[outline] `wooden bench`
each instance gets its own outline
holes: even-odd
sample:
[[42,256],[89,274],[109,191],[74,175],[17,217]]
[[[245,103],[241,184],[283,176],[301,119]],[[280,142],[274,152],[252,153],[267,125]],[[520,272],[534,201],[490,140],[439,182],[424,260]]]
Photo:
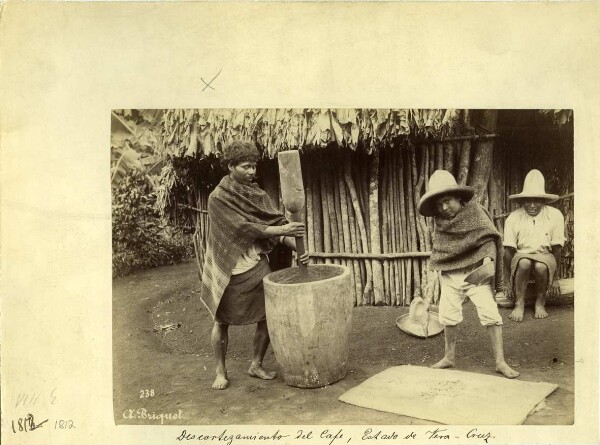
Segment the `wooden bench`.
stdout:
[[[554,297],[546,296],[546,305],[574,305],[574,278],[557,279],[560,287],[560,294]],[[535,302],[536,294],[535,283],[530,281],[530,282],[527,288],[525,301],[526,305],[531,305]]]

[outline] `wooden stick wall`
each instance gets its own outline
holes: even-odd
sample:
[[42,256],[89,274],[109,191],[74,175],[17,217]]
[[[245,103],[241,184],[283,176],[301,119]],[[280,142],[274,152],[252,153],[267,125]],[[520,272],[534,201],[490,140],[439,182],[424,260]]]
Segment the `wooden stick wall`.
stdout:
[[[350,268],[355,305],[408,305],[414,297],[421,296],[435,303],[439,302],[440,290],[438,275],[428,267],[433,227],[432,219],[421,216],[417,209],[422,195],[428,191],[428,179],[436,169],[446,169],[452,173],[460,184],[469,184],[476,188],[476,199],[489,208],[491,213],[499,213],[509,209],[506,197],[522,188],[522,173],[511,163],[504,147],[495,147],[494,138],[463,137],[452,140],[413,142],[407,139],[384,145],[372,154],[341,148],[333,144],[326,149],[301,153],[307,208],[305,214],[307,231],[306,244],[314,263],[342,264]],[[207,213],[198,213],[194,238],[200,272],[203,263],[208,224]],[[263,171],[265,178],[264,188],[273,196],[277,196],[279,184],[276,168],[271,166]],[[198,209],[206,209],[208,192],[199,192],[197,205]],[[565,276],[572,276],[572,263],[566,265]],[[565,209],[572,214],[572,199],[564,204]],[[502,220],[498,218],[498,229],[502,231]]]
[[193,235],[193,239],[200,279],[202,277],[202,273],[205,257],[205,252],[208,233],[209,223],[207,209],[209,191],[204,188],[197,191],[197,209],[202,209],[205,211],[196,212],[194,217],[195,221],[195,231]]
[[371,155],[334,147],[317,152],[303,153],[302,158],[307,208],[306,214],[307,244],[314,263],[331,263],[347,265],[351,271],[355,305],[407,305],[415,295],[422,295],[429,278],[427,265],[431,242],[430,222],[418,214],[417,206],[429,177],[429,147],[423,153],[423,147],[410,146],[406,141],[393,146],[387,146]]
[[[425,218],[418,213],[418,204],[422,196],[428,189],[428,179],[436,169],[447,169],[462,183],[476,185],[479,201],[490,201],[488,188],[491,168],[472,167],[473,160],[488,157],[493,147],[493,139],[469,137],[454,140],[414,142],[406,140],[384,145],[375,153],[369,155],[333,146],[323,151],[303,153],[302,157],[307,207],[306,217],[307,245],[314,263],[331,263],[347,265],[351,270],[355,305],[407,305],[415,296],[421,296],[435,303],[439,301],[440,286],[437,274],[429,270],[428,265],[433,227],[432,218]],[[497,195],[492,202],[498,203],[505,190],[496,183],[492,188]]]

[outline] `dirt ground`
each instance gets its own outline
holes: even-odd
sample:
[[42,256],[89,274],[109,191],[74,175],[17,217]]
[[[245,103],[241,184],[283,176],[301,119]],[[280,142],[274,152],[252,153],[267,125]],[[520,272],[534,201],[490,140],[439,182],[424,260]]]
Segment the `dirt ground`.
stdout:
[[[231,386],[226,391],[213,391],[214,365],[209,339],[212,323],[210,315],[199,300],[199,283],[195,263],[160,268],[117,279],[113,283],[113,353],[114,415],[116,424],[156,424],[159,420],[130,419],[129,410],[145,409],[149,413],[182,413],[183,419],[164,420],[165,424],[223,425],[242,424],[297,425],[303,424],[326,425],[359,424],[382,425],[429,424],[433,422],[353,406],[337,401],[341,394],[388,367],[402,365],[429,366],[442,357],[444,349],[443,334],[426,340],[411,337],[399,330],[395,323],[397,317],[407,312],[408,308],[364,307],[354,308],[348,372],[344,379],[332,385],[317,389],[300,389],[287,386],[280,375],[273,381],[264,381],[247,376],[246,371],[250,363],[254,326],[231,327],[227,362]],[[505,322],[504,331],[505,353],[508,363],[521,373],[520,380],[556,383],[560,387],[548,397],[542,408],[528,417],[525,424],[538,425],[572,425],[574,417],[574,307],[548,307],[549,317],[544,320],[533,319],[530,307],[522,324],[508,320],[510,309],[500,309]],[[466,303],[457,346],[457,369],[494,375],[494,363],[486,333],[478,321],[473,304]],[[270,347],[264,362],[267,369],[279,370]]]

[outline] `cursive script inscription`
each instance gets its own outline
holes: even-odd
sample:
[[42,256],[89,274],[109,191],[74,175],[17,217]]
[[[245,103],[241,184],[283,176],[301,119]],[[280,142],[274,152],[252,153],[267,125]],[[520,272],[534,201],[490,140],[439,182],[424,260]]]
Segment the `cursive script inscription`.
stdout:
[[[393,431],[390,433],[386,433],[379,429],[376,433],[370,428],[364,431],[364,433],[361,440],[396,440],[399,436]],[[412,431],[411,434],[415,434]]]
[[128,409],[123,412],[123,419],[141,419],[151,421],[160,421],[160,424],[164,424],[164,420],[179,420],[184,419],[183,412],[181,409],[178,409],[177,413],[172,412],[170,413],[164,413],[150,412],[143,408],[136,409]]
[[344,437],[343,430],[341,430],[341,429],[334,433],[330,431],[326,429],[320,433],[320,438],[324,439],[329,440],[329,445],[332,445],[336,440],[343,439]]
[[468,438],[472,438],[481,439],[488,443],[488,440],[492,437],[490,432],[479,432],[477,428],[474,428],[467,433],[466,437]]
[[450,437],[448,433],[443,433],[447,431],[446,429],[442,429],[436,428],[436,429],[432,431],[428,431],[424,434],[428,435],[429,440],[430,439],[449,439]]
[[206,435],[189,433],[184,429],[176,439],[179,441],[188,441],[192,440],[206,442],[206,443],[211,442],[223,443],[226,445],[232,445],[235,443],[253,441],[260,441],[274,443],[280,443],[283,438],[290,437],[281,433],[279,429],[273,433],[261,434],[252,434],[248,435],[244,434],[240,434],[228,433],[227,429],[223,430],[219,435]]
[[57,388],[54,388],[49,394],[43,391],[35,392],[22,392],[18,393],[16,400],[15,407],[18,408],[20,404],[24,408],[28,408],[30,409],[37,404],[38,399],[41,397],[43,399],[47,397],[48,402],[53,405],[54,403],[55,405]]

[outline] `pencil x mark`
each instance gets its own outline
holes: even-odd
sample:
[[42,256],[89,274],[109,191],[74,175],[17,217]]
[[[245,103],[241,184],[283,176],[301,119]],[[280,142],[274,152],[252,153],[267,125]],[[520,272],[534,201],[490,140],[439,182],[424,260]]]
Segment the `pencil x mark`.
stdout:
[[205,86],[202,91],[205,91],[207,88],[211,88],[213,91],[215,88],[211,86],[212,82],[218,77],[222,70],[222,68],[208,83],[201,77],[202,82],[206,85]]

